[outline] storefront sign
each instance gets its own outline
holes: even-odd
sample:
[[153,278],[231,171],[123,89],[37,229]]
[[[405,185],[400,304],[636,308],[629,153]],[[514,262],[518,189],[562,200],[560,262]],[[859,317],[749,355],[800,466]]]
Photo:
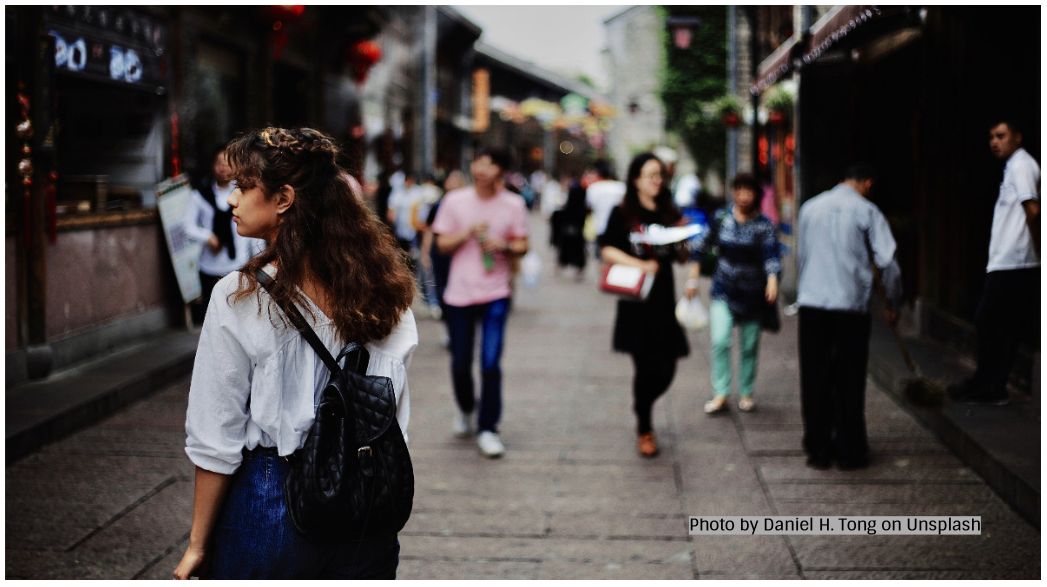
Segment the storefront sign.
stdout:
[[185,211],[189,204],[192,192],[188,177],[183,175],[172,179],[165,180],[156,186],[157,205],[167,245],[183,300],[187,304],[199,297],[202,292],[198,266],[203,244],[192,240],[185,229]]
[[160,21],[140,15],[122,7],[74,6],[50,6],[45,11],[48,33],[55,39],[54,64],[56,72],[112,81],[162,91],[167,82],[161,63],[166,47],[166,27]]
[[473,132],[486,132],[490,123],[490,86],[489,71],[482,69],[477,69],[473,75]]

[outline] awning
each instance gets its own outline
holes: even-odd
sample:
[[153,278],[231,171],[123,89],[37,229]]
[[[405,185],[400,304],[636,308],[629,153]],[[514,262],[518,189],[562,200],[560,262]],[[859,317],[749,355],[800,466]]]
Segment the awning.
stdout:
[[[838,5],[827,13],[812,26],[804,37],[806,43],[799,48],[797,38],[793,37],[781,45],[758,66],[756,82],[750,87],[751,94],[758,95],[776,83],[792,71],[809,64],[846,37],[853,31],[881,13],[877,6],[869,5]],[[802,56],[794,60],[799,50]]]
[[751,88],[752,93],[758,94],[786,75],[793,68],[791,57],[794,48],[797,44],[797,38],[791,37],[759,64],[757,72],[757,81]]
[[847,37],[853,31],[873,18],[882,14],[878,6],[865,6],[841,5],[834,8],[811,27],[811,38],[808,50],[802,57],[803,64],[808,64],[832,48],[833,45]]

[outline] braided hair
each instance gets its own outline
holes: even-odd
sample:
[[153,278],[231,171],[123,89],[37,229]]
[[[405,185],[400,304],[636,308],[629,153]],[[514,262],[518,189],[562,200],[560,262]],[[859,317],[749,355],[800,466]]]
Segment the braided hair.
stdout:
[[[308,310],[301,288],[308,277],[328,294],[330,317],[342,339],[362,344],[387,337],[411,304],[415,290],[414,280],[393,237],[361,200],[356,183],[339,163],[340,149],[330,136],[309,128],[284,129],[271,127],[247,133],[230,142],[226,149],[239,186],[244,189],[259,187],[266,198],[272,198],[286,185],[294,189],[295,201],[284,213],[269,246],[245,264],[241,272],[238,290],[231,295],[233,304],[257,293],[260,287],[255,276],[257,270],[275,261],[280,270],[270,296],[282,305],[293,301]],[[262,296],[257,296],[260,312]]]

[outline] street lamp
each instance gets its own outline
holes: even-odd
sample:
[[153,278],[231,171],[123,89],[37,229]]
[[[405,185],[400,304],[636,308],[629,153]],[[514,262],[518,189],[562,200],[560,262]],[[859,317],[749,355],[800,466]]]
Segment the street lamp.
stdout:
[[666,19],[666,25],[673,39],[675,46],[680,49],[686,49],[690,47],[694,31],[702,24],[701,19],[695,16],[672,16]]

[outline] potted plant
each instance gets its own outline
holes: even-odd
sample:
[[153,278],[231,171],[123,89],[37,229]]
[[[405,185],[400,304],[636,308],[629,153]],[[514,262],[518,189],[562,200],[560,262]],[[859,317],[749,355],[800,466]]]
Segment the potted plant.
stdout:
[[794,108],[794,100],[792,94],[784,88],[777,86],[766,95],[764,101],[764,105],[768,112],[768,121],[773,124],[779,125],[784,124],[787,119],[791,116]]
[[723,121],[724,125],[730,128],[734,128],[739,125],[741,118],[742,104],[738,97],[732,94],[726,94],[712,102],[711,108],[715,116]]

